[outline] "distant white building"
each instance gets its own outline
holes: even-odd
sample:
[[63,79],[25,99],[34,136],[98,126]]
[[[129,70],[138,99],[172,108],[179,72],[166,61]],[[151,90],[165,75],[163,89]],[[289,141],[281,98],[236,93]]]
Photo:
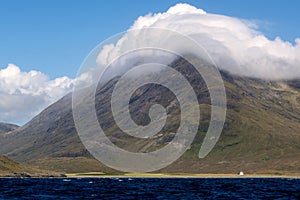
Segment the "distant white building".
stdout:
[[244,174],[241,170],[239,173],[239,176],[243,176]]

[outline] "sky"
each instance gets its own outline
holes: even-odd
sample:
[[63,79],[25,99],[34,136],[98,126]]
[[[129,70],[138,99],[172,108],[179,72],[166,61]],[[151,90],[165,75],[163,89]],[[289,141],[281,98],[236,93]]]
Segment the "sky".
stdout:
[[79,0],[75,1],[67,0],[47,0],[43,1],[35,0],[0,0],[0,68],[5,68],[8,63],[13,63],[20,67],[22,71],[37,70],[47,74],[51,79],[63,76],[74,78],[79,67],[84,59],[95,46],[105,39],[119,32],[126,31],[139,16],[149,13],[163,12],[180,1],[191,4],[208,12],[252,20],[256,20],[262,24],[260,28],[271,39],[279,35],[282,39],[294,42],[295,38],[300,36],[300,28],[299,24],[300,14],[300,1],[296,0],[291,0],[287,1],[281,0],[205,0],[182,1],[158,0],[114,0],[106,1],[102,0],[88,1]]
[[279,36],[283,41],[287,41],[294,45],[296,38],[300,38],[300,28],[299,24],[300,14],[300,1],[296,0],[285,1],[281,0],[202,0],[179,1],[159,0],[148,1],[144,0],[115,0],[105,1],[97,0],[93,1],[49,0],[42,1],[36,0],[0,0],[0,98],[0,121],[23,124],[36,114],[72,89],[72,81],[75,77],[81,64],[92,49],[105,39],[115,34],[126,30],[132,26],[139,16],[144,16],[150,13],[164,13],[172,6],[178,3],[187,3],[212,14],[216,14],[253,21],[258,26],[258,30],[264,34],[268,39],[273,40]]

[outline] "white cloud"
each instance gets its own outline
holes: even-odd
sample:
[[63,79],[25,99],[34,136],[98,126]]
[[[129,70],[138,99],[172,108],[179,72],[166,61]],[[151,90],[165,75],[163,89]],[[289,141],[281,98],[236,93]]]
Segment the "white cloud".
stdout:
[[0,116],[0,121],[8,122],[12,122],[21,124],[26,122],[37,114],[43,109],[47,106],[56,101],[63,96],[69,92],[73,89],[73,82],[75,81],[67,77],[63,77],[50,80],[48,76],[38,71],[22,72],[19,67],[13,64],[9,64],[6,68],[0,70]]
[[[282,40],[278,37],[274,40],[270,40],[258,31],[259,27],[255,22],[240,19],[221,15],[211,14],[187,4],[177,4],[164,13],[148,14],[140,17],[132,24],[131,29],[139,29],[144,27],[169,29],[191,37],[203,46],[212,56],[220,68],[230,71],[230,72],[247,76],[271,79],[281,79],[300,78],[300,39],[295,39],[295,45]],[[11,122],[22,124],[37,114],[43,109],[66,94],[72,91],[75,80],[67,77],[62,77],[50,80],[48,76],[38,71],[23,72],[15,64],[10,64],[5,68],[0,71],[0,121]],[[105,65],[111,62],[115,57],[135,48],[142,47],[156,43],[162,46],[166,45],[175,51],[185,51],[184,44],[177,41],[167,35],[154,34],[148,35],[146,30],[134,31],[134,34],[126,34],[115,44],[109,44],[100,52],[97,58],[98,65]],[[91,80],[97,80],[92,70],[92,73],[85,73],[76,79],[80,82],[92,82]],[[139,62],[136,57],[140,58],[138,53],[124,58],[119,62]],[[158,59],[164,63],[172,62],[173,57],[159,53]],[[142,51],[144,61],[148,59],[149,51]],[[152,54],[157,56],[157,51]]]
[[[274,40],[270,40],[258,31],[258,24],[250,21],[222,15],[211,14],[187,4],[177,4],[164,13],[148,14],[137,19],[130,29],[151,28],[160,28],[169,29],[191,37],[203,46],[212,56],[220,68],[230,71],[230,72],[242,75],[267,79],[283,79],[300,78],[300,39],[295,40],[295,46],[288,42],[282,40],[278,37]],[[179,50],[183,44],[177,44],[165,35],[149,35],[144,31],[137,31],[133,34],[126,33],[115,45],[111,44],[106,46],[97,58],[97,64],[102,65],[109,64],[116,55],[120,55],[126,51],[156,43],[161,43],[167,45],[177,45]]]

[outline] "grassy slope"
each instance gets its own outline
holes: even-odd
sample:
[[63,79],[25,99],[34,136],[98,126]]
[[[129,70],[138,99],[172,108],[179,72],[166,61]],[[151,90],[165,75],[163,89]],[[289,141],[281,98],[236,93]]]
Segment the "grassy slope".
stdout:
[[22,165],[12,160],[5,156],[0,155],[0,177],[22,177],[26,176],[37,177],[47,177],[52,176],[59,177],[63,175],[61,173],[53,172],[46,170],[37,169],[32,167],[28,165]]
[[228,98],[228,105],[226,125],[219,141],[213,151],[204,160],[197,160],[196,156],[200,146],[201,136],[195,141],[192,149],[184,155],[183,159],[177,162],[166,170],[176,171],[183,166],[184,162],[188,162],[192,165],[191,170],[197,172],[201,169],[205,172],[213,173],[218,172],[234,173],[241,170],[253,173],[299,173],[300,169],[300,162],[298,158],[300,157],[300,136],[299,132],[300,124],[300,105],[299,101],[295,100],[300,94],[298,90],[287,85],[287,83],[274,83],[248,79],[247,81],[238,78],[235,80],[226,82],[226,86]]

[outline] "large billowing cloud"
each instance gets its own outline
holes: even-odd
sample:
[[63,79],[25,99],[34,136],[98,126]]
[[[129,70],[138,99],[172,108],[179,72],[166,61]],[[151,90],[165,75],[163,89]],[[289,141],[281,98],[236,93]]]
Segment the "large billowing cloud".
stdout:
[[[255,23],[240,19],[221,15],[211,14],[187,4],[177,4],[164,13],[149,14],[138,18],[130,29],[139,29],[144,27],[169,29],[191,37],[203,46],[210,54],[220,68],[224,69],[236,74],[267,79],[283,79],[300,78],[300,39],[295,39],[295,45],[282,40],[278,37],[274,40],[269,39],[259,32],[259,28]],[[22,72],[16,65],[10,64],[5,68],[0,71],[0,121],[23,124],[43,109],[66,94],[72,91],[75,80],[67,77],[63,77],[50,80],[48,76],[38,71]],[[147,42],[151,44],[153,42],[169,45],[173,45],[173,48],[181,50],[184,45],[177,41],[169,42],[167,35],[153,35],[152,38],[144,30],[134,32],[134,35],[126,34],[115,44],[106,45],[97,58],[97,63],[102,66],[111,62],[116,56],[136,47],[143,46],[147,46]],[[93,73],[85,73],[76,79],[85,82],[94,79]],[[163,55],[159,55],[161,59],[170,59],[170,57]],[[136,58],[130,57],[131,60]]]
[[64,95],[72,90],[73,86],[73,80],[67,77],[63,77],[52,80],[49,80],[48,76],[38,71],[22,72],[19,67],[13,64],[10,64],[5,68],[0,71],[0,121],[17,123],[22,124],[26,122],[35,115],[47,106],[54,102],[60,98]]
[[[260,28],[253,22],[222,15],[211,14],[187,4],[177,4],[164,13],[149,14],[138,18],[130,29],[151,28],[158,28],[169,29],[191,37],[204,47],[210,54],[220,68],[227,70],[233,73],[253,77],[268,79],[283,79],[300,78],[300,39],[295,40],[295,45],[282,40],[278,37],[274,40],[270,40],[257,30]],[[148,34],[144,30],[134,32],[134,34],[128,33],[123,36],[116,44],[112,44],[105,46],[98,56],[97,61],[98,65],[105,65],[111,62],[116,55],[120,55],[125,52],[136,47],[145,46],[141,43],[161,42],[168,41],[168,36],[163,35],[144,36]],[[174,40],[172,45],[177,44]],[[178,48],[183,45],[179,43]]]

